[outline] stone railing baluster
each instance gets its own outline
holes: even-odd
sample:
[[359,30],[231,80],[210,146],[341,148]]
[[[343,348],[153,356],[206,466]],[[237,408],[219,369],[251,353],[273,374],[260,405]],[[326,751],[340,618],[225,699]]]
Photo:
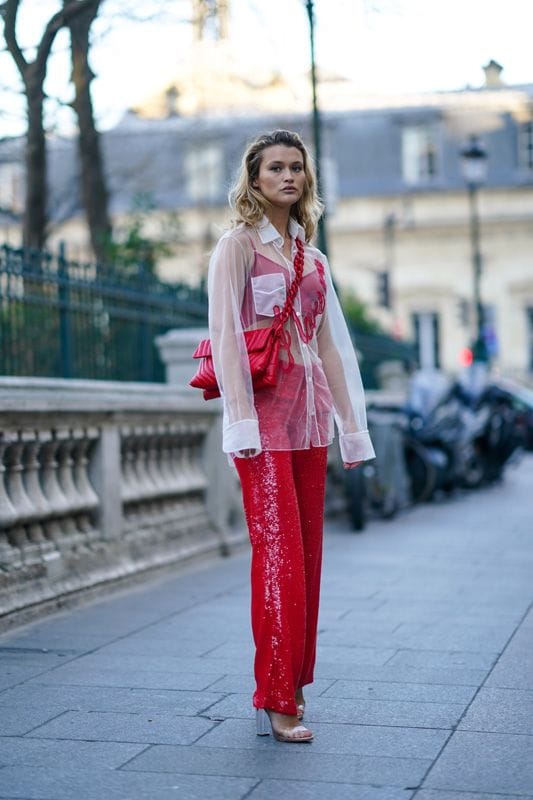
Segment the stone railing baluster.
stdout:
[[0,378],[0,620],[13,612],[71,593],[208,552],[223,551],[222,536],[207,512],[207,484],[203,467],[204,442],[218,412],[165,386],[40,379]]
[[70,551],[75,543],[72,538],[71,524],[62,525],[62,518],[69,510],[69,504],[60,486],[58,476],[58,465],[57,455],[61,442],[54,435],[53,431],[44,433],[41,451],[41,479],[43,491],[50,507],[50,511],[44,525],[45,533],[63,553]]
[[8,444],[7,434],[4,432],[0,438],[0,568],[11,569],[20,567],[22,563],[20,551],[9,540],[7,536],[6,530],[12,527],[18,518],[18,513],[7,492],[5,476],[6,474],[6,468],[4,465],[4,454]]
[[69,430],[60,430],[55,433],[58,442],[57,455],[57,481],[66,503],[62,523],[67,535],[71,548],[77,552],[86,550],[88,542],[83,532],[77,527],[77,514],[79,510],[79,499],[77,490],[74,483],[73,474],[74,461],[72,457],[73,441]]
[[120,430],[121,442],[121,496],[124,503],[129,503],[138,500],[140,493],[140,483],[136,468],[136,440],[132,426],[122,426]]
[[184,426],[178,422],[173,424],[170,433],[170,460],[169,464],[170,470],[173,476],[173,480],[175,491],[180,493],[185,491],[187,487],[187,478],[184,467],[184,452],[182,446]]
[[17,512],[17,519],[14,526],[9,529],[8,537],[13,544],[20,549],[23,564],[32,565],[41,563],[39,544],[31,541],[26,525],[38,515],[38,509],[33,503],[25,488],[23,477],[25,466],[23,460],[23,455],[26,442],[31,441],[32,433],[28,431],[21,431],[14,435],[7,447],[5,458],[7,492],[13,505]]
[[138,479],[139,496],[138,500],[145,500],[157,495],[157,487],[150,473],[149,457],[150,459],[149,449],[150,429],[143,426],[136,426],[135,433],[136,444],[135,449],[136,456],[135,467]]
[[168,424],[167,426],[160,426],[158,430],[159,473],[160,475],[161,489],[163,493],[170,496],[176,492],[174,477],[172,473],[171,466],[172,453],[171,450],[171,428]]
[[50,516],[52,509],[42,490],[40,480],[40,469],[39,454],[42,439],[36,430],[31,439],[26,442],[23,457],[24,472],[23,479],[26,492],[32,503],[33,509],[28,519],[27,532],[28,538],[39,547],[42,561],[46,564],[47,572],[55,572],[59,566],[59,553],[53,543],[45,536],[43,528],[43,520]]
[[98,437],[98,428],[73,428],[72,433],[72,440],[71,457],[73,461],[72,472],[72,481],[77,494],[76,508],[79,513],[77,520],[78,527],[85,535],[90,543],[99,539],[99,533],[93,521],[94,513],[98,506],[99,500],[91,484],[88,473],[89,463],[89,455]]
[[206,475],[202,467],[202,451],[204,442],[208,432],[208,427],[202,422],[197,420],[193,426],[191,446],[191,467],[194,481],[198,490],[207,488],[207,480]]

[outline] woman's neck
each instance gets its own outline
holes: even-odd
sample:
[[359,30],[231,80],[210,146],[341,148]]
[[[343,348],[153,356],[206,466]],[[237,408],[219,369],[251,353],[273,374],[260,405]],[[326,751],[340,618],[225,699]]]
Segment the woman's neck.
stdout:
[[288,231],[290,214],[288,210],[272,208],[267,215],[269,220],[272,224],[285,240],[288,236]]

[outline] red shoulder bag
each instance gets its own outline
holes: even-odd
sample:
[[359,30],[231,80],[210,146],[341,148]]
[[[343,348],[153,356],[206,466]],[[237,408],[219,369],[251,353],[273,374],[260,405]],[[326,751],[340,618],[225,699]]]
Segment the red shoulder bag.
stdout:
[[[301,240],[295,239],[297,251],[294,259],[295,277],[291,283],[283,309],[277,313],[271,326],[243,332],[248,355],[253,386],[255,390],[277,385],[280,362],[280,349],[282,342],[286,344],[284,325],[292,312],[294,300],[303,275],[304,259],[304,246]],[[193,358],[200,361],[197,371],[189,383],[193,387],[201,389],[205,400],[213,399],[220,396],[213,363],[210,339],[203,339],[193,353]]]

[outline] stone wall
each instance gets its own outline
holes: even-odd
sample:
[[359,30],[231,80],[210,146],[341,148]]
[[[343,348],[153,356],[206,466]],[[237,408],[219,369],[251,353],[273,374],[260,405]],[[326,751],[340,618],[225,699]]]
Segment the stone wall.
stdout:
[[212,460],[205,451],[220,410],[170,386],[86,381],[4,378],[0,379],[0,616],[31,609],[86,589],[149,570],[211,553],[223,553],[243,538],[241,531],[230,537],[223,513],[217,513],[217,504],[208,502],[206,466]]

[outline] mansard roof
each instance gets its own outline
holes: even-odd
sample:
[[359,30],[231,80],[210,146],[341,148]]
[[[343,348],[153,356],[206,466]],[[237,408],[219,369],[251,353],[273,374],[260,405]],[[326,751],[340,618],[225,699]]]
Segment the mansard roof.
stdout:
[[[532,121],[533,84],[521,86],[431,94],[402,104],[360,108],[346,111],[331,111],[322,113],[325,167],[334,165],[337,178],[336,194],[339,198],[404,194],[416,191],[446,191],[465,187],[460,171],[458,154],[469,132],[481,134],[489,156],[488,186],[533,185],[533,170],[521,171],[518,154],[520,127]],[[211,147],[220,161],[220,181],[209,202],[217,206],[226,202],[226,194],[246,143],[258,133],[280,127],[298,130],[308,144],[312,142],[311,116],[303,113],[263,113],[236,117],[211,116],[184,117],[172,115],[164,119],[144,119],[130,111],[116,127],[101,134],[113,213],[131,211],[133,199],[141,194],[149,197],[156,208],[178,209],[195,205],[187,185],[187,159],[192,150],[200,155]],[[75,139],[52,137],[49,141],[49,180],[51,191],[50,216],[58,221],[80,212],[79,167]],[[432,180],[418,187],[406,185],[402,169],[402,141],[406,127],[428,127],[433,132],[439,168]],[[0,144],[0,164],[22,158],[21,140],[2,140]]]

